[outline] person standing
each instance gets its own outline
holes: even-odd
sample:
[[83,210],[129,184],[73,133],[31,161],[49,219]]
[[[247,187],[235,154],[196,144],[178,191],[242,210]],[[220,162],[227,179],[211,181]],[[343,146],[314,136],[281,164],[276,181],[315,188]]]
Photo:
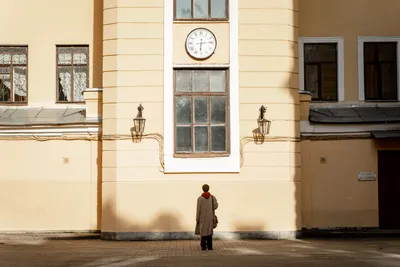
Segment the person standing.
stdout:
[[202,185],[203,194],[198,198],[197,202],[196,223],[196,227],[195,234],[200,235],[201,239],[201,243],[200,243],[202,250],[213,250],[212,238],[213,234],[214,224],[214,215],[215,211],[218,207],[218,202],[215,196],[211,195],[209,191],[210,187],[206,184]]

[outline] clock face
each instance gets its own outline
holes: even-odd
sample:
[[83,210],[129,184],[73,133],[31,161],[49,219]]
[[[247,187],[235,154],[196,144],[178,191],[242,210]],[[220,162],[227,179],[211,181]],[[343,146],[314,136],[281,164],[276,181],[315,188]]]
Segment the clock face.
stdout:
[[206,59],[210,57],[215,51],[216,47],[216,39],[213,33],[207,29],[203,28],[198,28],[190,32],[186,40],[186,49],[189,55],[194,58],[199,59]]

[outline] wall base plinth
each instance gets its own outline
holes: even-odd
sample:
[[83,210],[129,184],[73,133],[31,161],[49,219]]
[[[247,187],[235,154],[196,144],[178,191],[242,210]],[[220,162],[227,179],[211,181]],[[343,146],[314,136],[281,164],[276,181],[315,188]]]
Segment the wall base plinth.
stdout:
[[[116,241],[149,241],[172,240],[194,240],[199,239],[199,236],[195,236],[193,232],[101,232],[101,239],[105,240]],[[273,240],[277,240],[281,239],[290,240],[297,239],[301,237],[301,231],[251,231],[247,232],[214,232],[214,239],[229,240],[243,240],[250,239]]]

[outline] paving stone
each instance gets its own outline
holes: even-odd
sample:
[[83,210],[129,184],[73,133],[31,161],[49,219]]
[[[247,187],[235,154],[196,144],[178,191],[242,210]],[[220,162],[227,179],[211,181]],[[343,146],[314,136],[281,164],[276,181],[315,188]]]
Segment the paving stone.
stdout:
[[378,239],[314,240],[310,239],[289,241],[279,240],[230,241],[214,240],[214,251],[201,251],[198,241],[193,240],[175,241],[125,242],[116,242],[97,240],[53,240],[24,238],[14,239],[0,240],[0,267],[7,267],[47,267],[98,267],[163,266],[208,267],[233,266],[231,267],[275,266],[399,266],[400,252],[400,239]]

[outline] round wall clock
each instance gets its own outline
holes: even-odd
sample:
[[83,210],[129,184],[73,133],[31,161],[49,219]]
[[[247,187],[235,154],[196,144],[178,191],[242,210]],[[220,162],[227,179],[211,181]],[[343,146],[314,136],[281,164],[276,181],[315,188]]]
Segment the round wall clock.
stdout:
[[208,58],[212,56],[215,51],[217,42],[215,35],[209,30],[205,28],[196,28],[189,33],[186,39],[186,49],[188,54],[193,58],[203,60]]

